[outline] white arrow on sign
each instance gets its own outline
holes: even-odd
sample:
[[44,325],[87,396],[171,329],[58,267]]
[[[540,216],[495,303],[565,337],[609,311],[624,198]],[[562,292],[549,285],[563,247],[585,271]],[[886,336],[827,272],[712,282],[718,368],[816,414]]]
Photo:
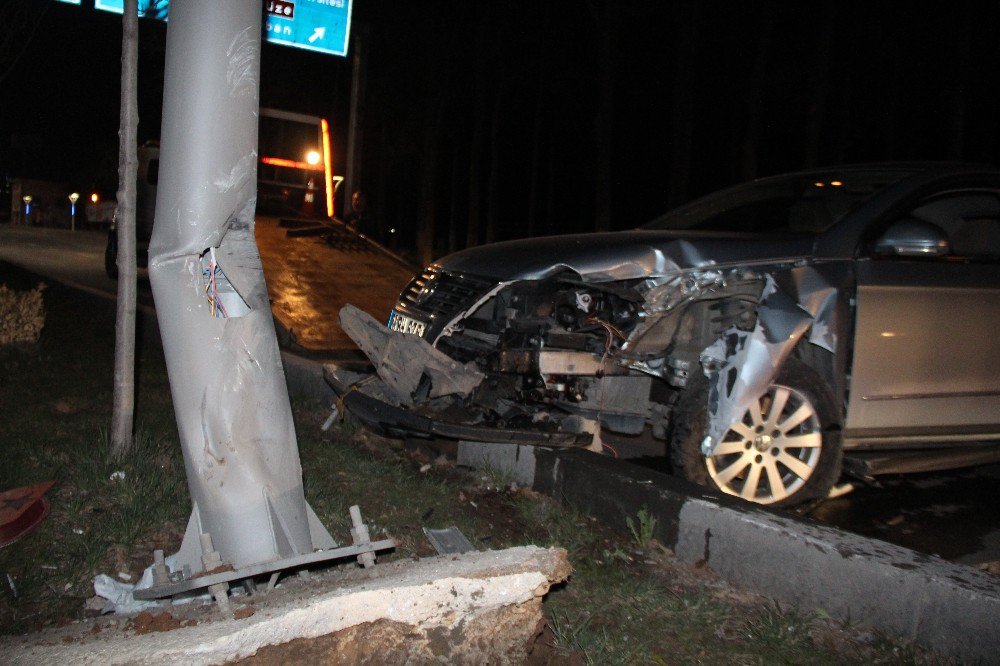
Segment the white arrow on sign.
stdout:
[[313,43],[319,39],[324,39],[326,27],[317,27],[312,35],[308,39],[308,43]]

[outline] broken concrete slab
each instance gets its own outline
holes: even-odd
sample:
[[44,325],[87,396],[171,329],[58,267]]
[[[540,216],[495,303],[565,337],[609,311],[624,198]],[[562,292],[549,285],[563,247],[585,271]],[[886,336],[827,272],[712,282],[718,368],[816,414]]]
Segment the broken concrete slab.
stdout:
[[265,648],[272,658],[282,650],[302,650],[302,641],[324,638],[319,648],[333,655],[355,654],[354,663],[424,662],[521,664],[542,626],[541,600],[553,584],[566,580],[571,570],[564,550],[528,547],[387,563],[370,570],[340,569],[291,578],[274,591],[235,600],[235,618],[222,620],[212,606],[169,608],[169,616],[149,614],[129,620],[100,618],[29,636],[0,641],[6,664],[220,664],[248,657]]

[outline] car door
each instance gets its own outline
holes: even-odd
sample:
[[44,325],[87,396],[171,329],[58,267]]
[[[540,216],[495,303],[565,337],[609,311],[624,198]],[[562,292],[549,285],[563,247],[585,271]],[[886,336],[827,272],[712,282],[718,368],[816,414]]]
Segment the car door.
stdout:
[[845,439],[919,444],[926,442],[986,438],[1000,432],[1000,196],[994,190],[961,190],[924,199],[907,217],[936,225],[947,235],[952,251],[937,257],[885,256],[868,249],[857,263],[856,316]]

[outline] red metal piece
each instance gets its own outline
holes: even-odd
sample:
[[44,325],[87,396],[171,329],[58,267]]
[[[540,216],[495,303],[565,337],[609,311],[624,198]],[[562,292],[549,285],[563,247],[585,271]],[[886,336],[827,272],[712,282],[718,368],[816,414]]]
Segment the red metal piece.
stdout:
[[54,484],[54,480],[0,492],[0,548],[5,547],[21,538],[35,528],[49,514],[50,506],[44,495]]

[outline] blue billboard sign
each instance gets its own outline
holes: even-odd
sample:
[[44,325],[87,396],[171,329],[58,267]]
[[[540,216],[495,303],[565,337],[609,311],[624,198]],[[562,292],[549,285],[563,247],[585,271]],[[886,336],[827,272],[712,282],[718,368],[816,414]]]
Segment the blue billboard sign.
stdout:
[[265,0],[266,19],[265,30],[265,40],[274,43],[283,44],[317,52],[343,56],[347,54],[351,13],[352,0]]
[[[347,55],[352,4],[352,0],[263,0],[266,17],[263,38],[267,41],[322,53],[343,56]],[[169,0],[138,0],[139,16],[167,20]],[[95,0],[95,8],[122,14],[124,0]]]
[[[154,18],[162,20],[167,20],[169,0],[138,0],[138,16],[143,17]],[[97,9],[114,12],[119,14],[123,14],[123,8],[124,0],[95,0],[94,6]]]

